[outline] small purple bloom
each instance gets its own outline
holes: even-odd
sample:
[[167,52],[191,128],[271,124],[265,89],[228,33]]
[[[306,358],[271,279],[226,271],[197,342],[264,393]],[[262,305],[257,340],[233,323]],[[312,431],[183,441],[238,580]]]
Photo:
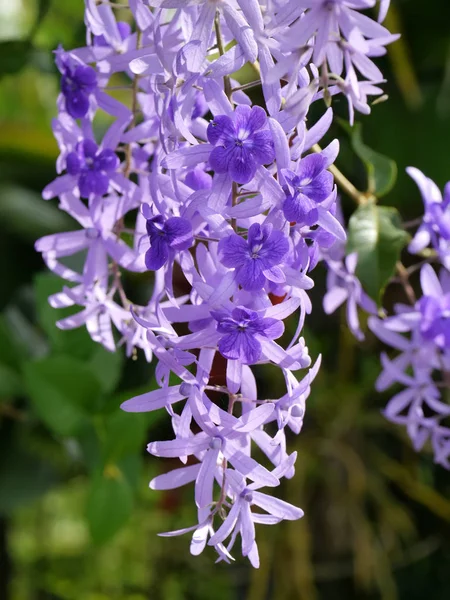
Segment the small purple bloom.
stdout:
[[326,170],[326,160],[321,154],[311,154],[303,158],[300,162],[297,174],[287,170],[283,172],[284,174],[289,192],[283,205],[283,210],[285,218],[289,221],[303,224],[311,226],[318,222],[319,214],[317,205],[326,200],[332,192],[334,182],[332,174]]
[[145,255],[145,264],[149,270],[157,270],[164,266],[169,259],[170,251],[177,251],[189,249],[193,242],[193,236],[192,225],[188,220],[178,217],[172,217],[166,220],[160,215],[147,220],[146,226],[150,241],[151,246],[147,251]]
[[422,317],[420,323],[420,330],[423,336],[427,340],[432,340],[441,348],[450,348],[450,294],[446,294],[441,297],[424,296],[419,300],[418,304]]
[[94,90],[97,84],[95,71],[91,66],[78,65],[72,70],[67,64],[64,69],[64,73],[61,80],[61,91],[65,98],[66,104],[66,109],[69,115],[75,119],[84,117],[89,109],[89,96]]
[[406,170],[408,174],[416,183],[421,193],[424,204],[424,214],[422,222],[416,232],[408,247],[409,252],[416,254],[431,244],[438,254],[442,262],[448,270],[450,266],[450,181],[446,184],[443,195],[435,183],[416,168],[409,166]]
[[107,193],[109,185],[110,178],[109,174],[115,171],[119,165],[119,161],[115,153],[110,149],[105,149],[100,151],[94,141],[87,139],[77,144],[76,152],[70,152],[67,157],[66,162],[67,172],[71,175],[79,177],[78,181],[78,185],[81,197],[87,198],[92,194],[102,196]]
[[363,290],[360,282],[355,274],[358,258],[357,253],[352,253],[346,256],[345,261],[327,261],[328,272],[327,277],[327,291],[323,299],[323,306],[326,314],[331,314],[336,311],[338,307],[347,301],[346,310],[347,322],[350,329],[354,336],[359,340],[364,340],[364,335],[360,327],[358,315],[358,306],[368,313],[373,314],[377,314],[377,308],[376,304]]
[[236,279],[243,289],[249,291],[257,291],[262,289],[266,283],[267,279],[278,283],[286,280],[283,273],[278,266],[283,260],[289,249],[289,242],[282,232],[278,230],[274,230],[271,224],[262,226],[255,222],[249,229],[247,240],[235,233],[221,240],[219,244],[219,253],[221,262],[227,267],[236,269]]
[[229,314],[225,312],[211,311],[211,315],[218,321],[217,326],[217,330],[220,334],[224,334],[219,341],[218,347],[221,354],[226,358],[230,360],[238,360],[245,364],[253,364],[259,361],[261,357],[262,351],[261,345],[257,338],[260,336],[265,337],[271,340],[279,338],[283,334],[284,326],[282,322],[272,318],[262,318],[254,311],[241,307],[237,307]]
[[208,141],[215,146],[211,153],[209,161],[212,168],[218,173],[228,173],[235,182],[242,184],[248,183],[255,175],[258,166],[271,163],[275,157],[272,136],[269,130],[263,130],[267,122],[266,112],[258,105],[251,108],[245,105],[239,105],[235,111],[233,119],[226,115],[218,115],[209,124],[207,130]]

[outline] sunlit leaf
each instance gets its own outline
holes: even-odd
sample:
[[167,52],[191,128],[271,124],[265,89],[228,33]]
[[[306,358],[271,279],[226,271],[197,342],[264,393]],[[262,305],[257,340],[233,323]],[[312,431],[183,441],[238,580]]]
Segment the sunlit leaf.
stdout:
[[409,236],[401,227],[401,220],[397,210],[391,207],[379,206],[371,201],[358,207],[351,217],[349,223],[347,253],[358,252],[358,261],[356,273],[369,296],[378,302],[388,281],[394,273],[396,264],[399,259],[402,248],[407,244]]

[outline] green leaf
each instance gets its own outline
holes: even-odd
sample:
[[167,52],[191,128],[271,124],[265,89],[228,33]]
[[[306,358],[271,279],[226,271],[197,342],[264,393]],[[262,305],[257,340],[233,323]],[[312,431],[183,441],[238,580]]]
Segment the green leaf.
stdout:
[[20,187],[11,185],[5,185],[0,188],[0,195],[2,200],[0,204],[0,219],[4,228],[16,234],[26,241],[34,242],[39,237],[57,232],[70,230],[74,228],[74,221],[66,214],[58,209],[56,205],[42,201],[40,195]]
[[46,425],[56,433],[65,436],[75,435],[86,422],[87,410],[96,405],[101,394],[101,386],[87,365],[71,357],[60,356],[47,358],[39,361],[26,364],[24,370],[26,386],[36,412]]
[[397,177],[397,165],[393,160],[373,150],[364,143],[362,139],[362,127],[360,123],[357,123],[352,127],[342,120],[339,120],[340,125],[346,130],[350,137],[352,148],[357,155],[363,162],[366,168],[368,180],[368,192],[379,198],[387,194],[394,187]]
[[27,63],[30,59],[32,53],[33,47],[29,40],[8,40],[0,42],[0,79],[5,75],[7,75],[18,73]]
[[78,445],[83,461],[90,473],[96,472],[102,465],[102,461],[101,442],[99,436],[99,430],[94,419],[90,420],[92,421],[86,423],[84,427],[77,433],[76,441]]
[[36,22],[35,27],[40,24],[40,23],[45,17],[52,3],[52,0],[38,0],[37,5],[37,9]]
[[115,352],[111,352],[107,350],[99,344],[95,344],[91,355],[87,364],[98,380],[102,388],[103,392],[108,393],[114,392],[122,374],[123,354],[120,349]]
[[350,218],[347,248],[347,253],[358,252],[358,261],[356,273],[368,295],[378,303],[388,281],[395,272],[396,263],[399,259],[402,248],[408,243],[409,236],[401,227],[401,221],[398,211],[391,207],[379,206],[372,202],[368,202],[357,209]]
[[27,358],[38,358],[43,356],[48,353],[48,342],[39,330],[23,313],[16,305],[9,305],[5,310],[3,314],[8,328],[12,335],[14,348],[13,352],[20,352],[20,362]]
[[142,478],[144,459],[142,452],[137,453],[126,456],[117,463],[119,468],[134,491],[138,490],[142,482]]
[[156,411],[149,413],[127,413],[119,409],[106,417],[106,435],[103,450],[105,461],[116,461],[129,454],[140,452],[145,446],[145,440],[147,431],[150,426],[166,416],[165,411]]
[[10,367],[4,364],[0,364],[0,402],[4,399],[10,399],[19,396],[22,392],[23,388],[21,380],[18,374]]
[[24,357],[19,344],[15,336],[15,332],[11,327],[7,317],[4,313],[0,315],[0,362],[13,369],[18,370],[20,369],[20,365]]
[[110,540],[127,521],[132,511],[133,501],[133,494],[130,484],[127,479],[117,466],[111,465],[93,479],[87,502],[86,514],[92,539],[96,544],[102,544]]

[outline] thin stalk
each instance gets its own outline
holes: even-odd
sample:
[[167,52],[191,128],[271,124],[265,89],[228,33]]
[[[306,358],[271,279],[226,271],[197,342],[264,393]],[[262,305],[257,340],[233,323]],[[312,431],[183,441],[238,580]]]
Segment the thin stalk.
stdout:
[[[220,56],[223,56],[225,52],[221,31],[220,20],[220,14],[217,10],[214,21],[215,33],[217,42],[217,46],[219,51]],[[224,83],[224,90],[226,95],[231,103],[232,90],[230,78],[227,74],[223,77]]]
[[408,271],[404,265],[399,260],[396,264],[396,270],[402,285],[409,301],[413,306],[416,302],[416,296],[414,290],[409,281],[409,275]]
[[[358,190],[344,174],[334,165],[330,165],[328,169],[333,175],[336,182],[339,187],[351,198],[359,205],[365,204],[370,201],[376,201],[376,197],[372,194]],[[322,149],[319,144],[313,144],[312,149],[315,153],[320,153]]]
[[261,80],[259,79],[251,82],[249,82],[233,88],[232,92],[240,91],[248,89],[262,85],[261,84]]

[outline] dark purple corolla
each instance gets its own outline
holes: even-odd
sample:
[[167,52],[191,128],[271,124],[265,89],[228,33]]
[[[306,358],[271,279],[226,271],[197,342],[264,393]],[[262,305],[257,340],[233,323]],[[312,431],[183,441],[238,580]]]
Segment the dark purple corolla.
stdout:
[[171,253],[182,250],[188,249],[193,243],[193,232],[191,223],[187,220],[179,217],[172,217],[166,220],[160,215],[147,220],[146,225],[147,230],[150,240],[150,246],[145,255],[145,264],[149,270],[157,270],[164,266],[168,260]]
[[219,341],[218,347],[221,354],[226,358],[230,360],[238,360],[245,364],[254,364],[260,360],[262,352],[261,344],[258,340],[258,336],[262,336],[271,340],[279,338],[284,332],[284,326],[282,322],[273,318],[261,318],[257,312],[241,307],[237,307],[230,313],[219,311],[211,311],[211,314],[217,322],[217,330],[220,334],[224,334]]
[[282,232],[278,230],[274,230],[272,224],[262,225],[255,223],[249,227],[247,240],[235,233],[221,240],[219,244],[219,257],[224,266],[236,269],[236,280],[246,291],[257,291],[262,289],[268,280],[280,283],[285,281],[284,274],[278,266],[283,260],[289,249],[289,242]]
[[334,182],[332,174],[326,170],[327,162],[324,156],[317,154],[312,154],[305,157],[300,161],[297,173],[287,170],[283,172],[288,188],[286,199],[283,205],[283,211],[284,215],[288,221],[304,224],[310,226],[316,224],[319,217],[319,212],[317,206],[328,198],[332,194]]
[[107,193],[110,180],[110,176],[117,168],[119,164],[119,160],[115,153],[110,149],[99,150],[97,144],[92,140],[88,139],[77,144],[76,152],[70,152],[67,157],[66,162],[67,172],[71,175],[78,176],[78,185],[81,197],[88,198],[91,194],[102,196]]
[[263,130],[267,122],[266,112],[260,106],[249,107],[245,105],[241,105],[236,108],[233,119],[226,115],[218,115],[209,124],[207,130],[208,141],[215,146],[211,153],[209,161],[212,169],[218,173],[228,173],[234,181],[241,184],[248,183],[255,175],[258,166],[271,163],[275,157],[272,136],[269,130]]
[[69,115],[76,119],[84,117],[87,113],[89,109],[89,95],[95,90],[97,83],[96,71],[91,67],[83,65],[77,65],[74,69],[66,65],[64,71],[61,81],[61,91],[65,98],[66,109]]

